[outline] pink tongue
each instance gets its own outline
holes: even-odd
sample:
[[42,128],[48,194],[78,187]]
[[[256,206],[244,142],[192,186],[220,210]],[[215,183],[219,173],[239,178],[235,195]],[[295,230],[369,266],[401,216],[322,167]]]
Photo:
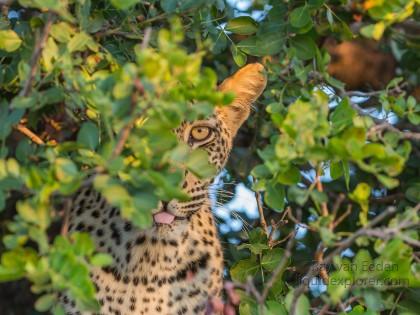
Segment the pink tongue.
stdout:
[[162,211],[155,214],[154,215],[154,220],[156,223],[165,224],[170,224],[174,221],[175,217],[175,216],[167,212],[163,211]]

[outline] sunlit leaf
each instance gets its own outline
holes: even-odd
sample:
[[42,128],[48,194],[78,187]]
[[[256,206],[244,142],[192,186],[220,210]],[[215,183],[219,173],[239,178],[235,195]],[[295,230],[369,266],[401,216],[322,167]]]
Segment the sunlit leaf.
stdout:
[[251,17],[247,16],[242,16],[229,20],[226,26],[226,30],[240,35],[250,35],[255,33],[258,29],[258,25]]
[[12,52],[18,49],[21,45],[22,41],[20,37],[12,30],[0,30],[0,50],[4,50],[8,52]]

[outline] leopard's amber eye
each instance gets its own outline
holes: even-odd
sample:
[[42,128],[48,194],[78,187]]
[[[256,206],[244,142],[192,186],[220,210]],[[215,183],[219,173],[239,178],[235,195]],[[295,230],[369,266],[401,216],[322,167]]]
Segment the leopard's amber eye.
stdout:
[[207,139],[211,134],[212,131],[211,128],[204,126],[196,126],[191,129],[190,136],[194,141],[203,141]]

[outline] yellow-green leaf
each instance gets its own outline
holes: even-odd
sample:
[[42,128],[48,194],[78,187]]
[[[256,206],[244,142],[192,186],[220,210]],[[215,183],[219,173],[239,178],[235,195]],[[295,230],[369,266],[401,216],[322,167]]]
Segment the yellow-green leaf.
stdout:
[[0,50],[4,50],[8,52],[12,52],[18,49],[21,45],[22,41],[15,31],[11,30],[0,30]]

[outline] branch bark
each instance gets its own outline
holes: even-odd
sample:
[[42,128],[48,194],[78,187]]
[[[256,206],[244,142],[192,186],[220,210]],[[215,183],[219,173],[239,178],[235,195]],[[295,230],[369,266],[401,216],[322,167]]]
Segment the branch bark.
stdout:
[[256,203],[257,201],[257,206],[260,218],[260,222],[261,226],[264,230],[268,238],[270,237],[270,234],[267,223],[264,216],[263,208],[261,200],[261,195],[260,193],[256,191],[255,193]]
[[39,145],[45,145],[45,142],[37,135],[29,129],[24,125],[20,123],[13,127],[17,130],[23,134],[30,139],[30,140]]
[[367,136],[369,137],[372,136],[376,134],[382,134],[383,131],[389,131],[393,132],[398,133],[401,138],[409,140],[420,141],[420,133],[409,131],[402,131],[391,124],[386,122],[383,122],[369,129]]
[[[333,258],[346,248],[350,246],[361,236],[366,235],[366,232],[378,224],[390,215],[397,211],[395,207],[389,207],[374,218],[364,227],[360,229],[350,236],[344,240],[336,244],[336,248],[327,256],[324,259],[324,264],[328,264],[332,262]],[[307,289],[309,283],[312,278],[317,275],[319,270],[319,266],[313,265],[304,277],[302,283],[296,288],[294,292],[290,311],[289,315],[296,315],[297,302],[299,298]]]

